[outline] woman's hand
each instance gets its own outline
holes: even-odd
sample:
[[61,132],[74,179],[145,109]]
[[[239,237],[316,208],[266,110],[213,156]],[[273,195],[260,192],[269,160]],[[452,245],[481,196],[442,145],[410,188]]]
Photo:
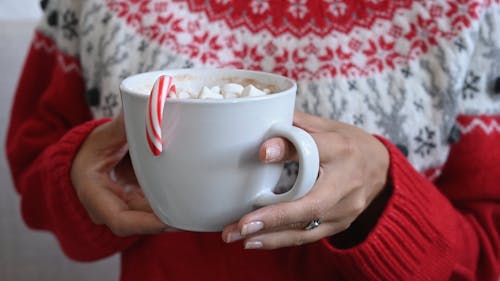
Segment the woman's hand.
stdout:
[[172,230],[157,218],[139,187],[129,158],[125,132],[123,114],[116,118],[98,127],[89,135],[82,145],[73,162],[71,170],[71,179],[78,197],[94,223],[108,226],[114,234],[121,237],[139,234],[151,234]]
[[[272,249],[299,245],[317,241],[322,238],[331,236],[347,229],[354,221],[370,204],[385,187],[389,164],[389,155],[384,145],[371,135],[355,127],[350,125],[297,112],[294,118],[294,125],[304,129],[312,135],[318,146],[320,157],[320,170],[318,178],[312,190],[303,197],[297,200],[264,207],[246,215],[238,222],[225,227],[222,237],[225,242],[232,242],[244,239],[246,249]],[[261,146],[260,157],[264,163],[279,162],[296,158],[295,150],[289,142],[281,138],[275,138],[267,141]],[[314,229],[306,230],[305,228],[312,220],[320,219],[321,224]]]

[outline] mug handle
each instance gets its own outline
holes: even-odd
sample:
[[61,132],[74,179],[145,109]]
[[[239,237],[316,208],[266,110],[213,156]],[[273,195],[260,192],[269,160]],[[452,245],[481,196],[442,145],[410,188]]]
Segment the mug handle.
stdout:
[[277,123],[272,126],[269,132],[269,136],[270,138],[279,136],[287,138],[295,146],[299,160],[299,169],[296,181],[292,188],[287,192],[280,194],[276,194],[271,190],[263,190],[257,194],[253,201],[254,206],[264,206],[286,201],[289,201],[297,199],[308,193],[313,186],[317,178],[319,170],[319,154],[317,146],[312,136],[302,129],[294,126],[281,123]]

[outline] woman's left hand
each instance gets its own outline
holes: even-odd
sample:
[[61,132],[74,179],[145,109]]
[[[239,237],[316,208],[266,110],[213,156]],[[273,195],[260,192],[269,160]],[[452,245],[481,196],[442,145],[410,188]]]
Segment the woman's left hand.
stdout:
[[[244,239],[245,249],[273,249],[310,243],[346,230],[353,222],[369,205],[374,199],[385,188],[389,164],[389,155],[387,149],[378,139],[358,128],[347,124],[310,115],[304,113],[296,112],[294,119],[294,125],[303,129],[311,134],[318,146],[320,157],[320,169],[318,178],[312,190],[302,198],[296,200],[263,207],[244,216],[236,223],[226,226],[222,234],[223,240],[228,243]],[[283,138],[274,138],[265,142],[261,147],[260,158],[265,163],[281,162],[296,158],[294,146]],[[306,230],[306,226],[312,221],[317,219],[321,221],[320,225],[314,229]]]

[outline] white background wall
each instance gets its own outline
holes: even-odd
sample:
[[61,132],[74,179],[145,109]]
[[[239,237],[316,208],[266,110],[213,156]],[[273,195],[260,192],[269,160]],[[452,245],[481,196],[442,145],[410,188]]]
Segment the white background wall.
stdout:
[[21,218],[19,208],[19,197],[14,190],[6,161],[4,144],[9,112],[15,87],[26,52],[33,33],[33,27],[41,15],[38,0],[0,0],[0,147],[0,209],[0,281],[29,281],[36,280],[40,281],[67,280],[81,281],[88,280],[118,280],[118,257],[116,256],[97,263],[86,264],[74,262],[65,257],[52,235],[45,232],[29,230],[24,224]]
[[0,20],[14,20],[31,19],[35,19],[39,17],[41,13],[39,6],[39,1],[35,0],[0,0]]

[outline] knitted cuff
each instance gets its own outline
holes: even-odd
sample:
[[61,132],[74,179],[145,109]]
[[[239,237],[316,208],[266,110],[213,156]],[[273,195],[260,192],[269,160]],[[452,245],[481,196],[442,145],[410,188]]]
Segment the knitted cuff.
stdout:
[[453,235],[449,233],[453,228],[454,219],[449,219],[457,216],[449,201],[438,191],[434,185],[416,171],[395,146],[383,138],[379,138],[388,149],[391,157],[390,172],[390,179],[393,184],[393,190],[386,207],[375,226],[369,233],[365,240],[352,248],[344,249],[335,248],[326,238],[322,240],[323,246],[320,251],[324,254],[324,258],[330,260],[346,274],[345,278],[351,280],[415,280],[415,276],[437,276],[436,280],[447,280],[451,270],[453,261],[448,238]]
[[136,240],[136,237],[118,238],[112,233],[108,227],[94,224],[77,196],[71,181],[70,173],[73,160],[82,144],[86,138],[94,128],[110,120],[108,119],[101,119],[87,122],[71,130],[55,145],[49,148],[47,159],[51,159],[47,164],[45,168],[51,179],[49,181],[52,186],[53,190],[51,194],[47,194],[48,205],[52,212],[52,230],[56,235],[59,240],[64,251],[69,257],[84,261],[89,261],[111,255],[127,247]]

